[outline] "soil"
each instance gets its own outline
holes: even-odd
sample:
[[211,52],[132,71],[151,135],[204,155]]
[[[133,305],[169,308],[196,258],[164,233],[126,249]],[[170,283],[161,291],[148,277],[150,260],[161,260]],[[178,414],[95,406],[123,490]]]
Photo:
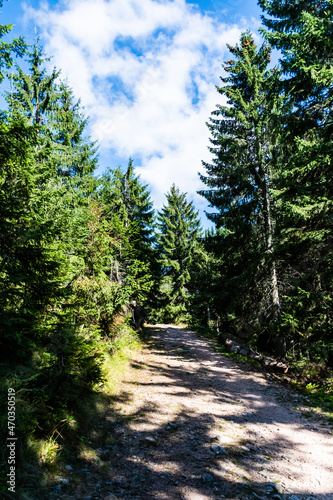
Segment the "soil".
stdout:
[[241,499],[333,500],[333,441],[332,428],[327,421],[305,410],[303,397],[247,363],[238,363],[216,352],[212,341],[199,337],[187,329],[169,325],[149,326],[150,338],[143,350],[136,352],[108,414],[96,426],[96,439],[90,443],[91,453],[81,454],[73,465],[66,465],[67,477],[63,477],[50,495],[54,499],[182,500]]

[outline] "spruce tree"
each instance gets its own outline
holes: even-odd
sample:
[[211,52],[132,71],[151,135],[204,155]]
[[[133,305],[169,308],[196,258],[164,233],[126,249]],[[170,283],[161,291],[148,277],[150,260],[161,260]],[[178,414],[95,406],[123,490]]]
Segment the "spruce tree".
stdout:
[[[92,173],[96,163],[93,148],[77,158],[79,152],[86,147],[82,138],[85,121],[75,107],[73,114],[66,109],[55,86],[56,70],[49,76],[42,67],[42,50],[36,44],[29,56],[30,73],[26,75],[20,68],[13,78],[16,91],[6,95],[10,109],[1,131],[0,146],[3,167],[0,178],[1,186],[1,234],[0,277],[2,284],[0,300],[4,311],[0,324],[8,360],[22,364],[22,371],[31,363],[34,390],[40,391],[42,403],[57,397],[56,393],[69,378],[89,384],[99,379],[101,354],[104,348],[99,345],[101,327],[88,320],[84,326],[78,311],[79,295],[75,286],[80,275],[85,271],[84,251],[88,237],[83,228],[84,224],[88,225],[90,214],[87,205],[87,191],[82,190],[80,182],[67,183],[68,177],[83,179]],[[79,130],[72,142],[68,141],[64,131],[73,132],[74,124]],[[76,165],[67,176],[70,155],[72,164]],[[58,155],[60,147],[66,150],[66,154]],[[40,386],[48,386],[48,392],[41,391]],[[95,317],[96,310],[90,314]]]
[[59,207],[57,212],[65,214],[68,219],[68,226],[62,237],[62,241],[67,247],[68,260],[73,264],[72,275],[79,274],[79,256],[84,253],[86,233],[84,228],[88,215],[88,197],[95,191],[97,182],[92,175],[97,165],[97,153],[96,146],[85,135],[87,120],[80,105],[80,101],[76,102],[72,91],[65,82],[58,82],[59,72],[55,68],[50,75],[45,68],[46,58],[42,48],[37,40],[28,55],[29,70],[26,74],[17,64],[17,73],[11,76],[13,85],[12,91],[7,93],[6,97],[9,107],[9,116],[14,119],[25,119],[28,123],[36,128],[35,141],[35,160],[41,167],[41,171],[47,172],[45,190],[52,183],[54,191],[54,205]]
[[46,309],[58,296],[61,277],[65,267],[64,248],[61,242],[61,237],[67,225],[66,215],[57,204],[57,190],[53,183],[48,169],[41,165],[37,168],[34,157],[35,153],[34,145],[37,133],[34,127],[18,121],[11,121],[1,126],[0,143],[1,162],[2,166],[0,179],[1,233],[0,278],[2,283],[0,300],[3,312],[0,329],[8,342],[7,348],[2,353],[9,357],[12,351],[17,359],[28,354],[27,348],[38,333],[42,316]]
[[67,83],[62,81],[55,86],[55,92],[56,98],[52,107],[49,111],[48,124],[51,134],[54,152],[53,153],[53,160],[57,163],[59,176],[68,181],[73,185],[93,173],[97,165],[96,145],[84,136],[88,120],[84,115],[80,104],[80,100],[76,102],[72,90]]
[[137,252],[143,257],[150,246],[153,238],[154,230],[154,215],[153,204],[151,200],[147,185],[143,185],[140,180],[140,177],[134,174],[133,159],[130,159],[126,171],[123,173],[120,167],[114,170],[110,169],[104,174],[101,193],[101,198],[108,208],[109,217],[114,218],[115,222],[121,220],[128,236],[131,249]]
[[[274,219],[272,203],[273,162],[275,143],[274,135],[276,119],[281,104],[280,97],[273,94],[274,83],[278,77],[276,70],[268,71],[271,49],[266,43],[258,50],[249,31],[241,34],[240,45],[228,48],[235,58],[226,62],[224,66],[227,75],[221,79],[224,85],[217,89],[219,94],[227,96],[227,105],[219,106],[213,112],[208,125],[211,132],[211,151],[213,159],[211,164],[203,162],[208,175],[199,176],[209,189],[200,192],[218,212],[207,215],[216,225],[217,229],[224,229],[220,239],[219,253],[223,255],[224,269],[224,302],[224,318],[234,318],[231,322],[239,333],[249,323],[253,325],[258,317],[276,320],[279,313],[281,299],[278,287],[276,264],[274,254]],[[258,276],[258,272],[260,268],[266,270]]]
[[139,176],[135,175],[132,161],[130,158],[127,170],[123,173],[120,167],[114,170],[110,169],[103,176],[99,196],[104,208],[104,214],[111,227],[111,233],[114,238],[114,243],[111,261],[111,271],[110,276],[113,281],[122,282],[129,293],[129,297],[134,304],[140,304],[145,300],[152,285],[151,267],[153,259],[153,252],[152,245],[154,222],[154,213],[153,206],[147,186],[142,184]]
[[47,161],[54,172],[54,176],[60,178],[62,183],[66,182],[69,187],[77,189],[83,182],[87,183],[89,178],[96,168],[97,164],[97,152],[95,144],[88,139],[85,135],[88,120],[84,115],[79,101],[75,102],[72,90],[66,82],[57,83],[60,72],[55,69],[49,75],[44,65],[47,60],[42,48],[37,40],[30,53],[28,53],[29,73],[25,73],[17,64],[17,73],[11,76],[13,88],[6,96],[11,116],[16,117],[24,116],[30,124],[36,125],[39,130],[36,152],[41,161]]
[[199,242],[201,235],[201,228],[198,214],[195,210],[193,202],[187,202],[186,193],[183,193],[173,184],[166,196],[167,201],[158,214],[158,220],[157,249],[159,254],[162,273],[160,288],[160,302],[162,320],[168,322],[177,322],[190,320],[191,314],[191,302],[195,292],[193,284],[194,272],[198,264],[200,252]]
[[326,121],[329,125],[332,102],[332,59],[333,51],[332,28],[332,4],[330,0],[285,0],[278,2],[274,0],[258,0],[259,5],[270,17],[262,16],[263,25],[267,28],[261,30],[268,42],[281,51],[282,55],[280,62],[285,78],[282,83],[290,92],[290,97],[298,106],[300,113],[308,114],[310,108],[316,115],[316,120],[323,125]]
[[55,68],[49,76],[43,64],[46,59],[42,49],[37,40],[31,51],[28,54],[27,61],[29,64],[29,74],[26,73],[16,64],[17,73],[11,75],[13,89],[7,93],[6,97],[9,107],[10,113],[14,116],[21,115],[26,116],[30,123],[42,126],[45,122],[45,116],[47,112],[51,110],[58,96],[55,92],[55,82],[60,73]]
[[295,211],[298,204],[314,223],[312,214],[316,212],[320,214],[317,218],[317,223],[325,225],[331,217],[332,174],[331,163],[333,152],[332,140],[333,128],[333,73],[332,4],[326,1],[300,0],[277,2],[269,0],[260,0],[259,4],[269,14],[269,18],[262,16],[266,29],[262,30],[269,43],[280,50],[282,54],[280,61],[283,75],[280,85],[289,101],[289,112],[285,115],[283,143],[287,151],[284,160],[288,174],[286,178],[286,200],[289,191],[288,203],[293,204],[292,198],[296,200]]
[[333,76],[332,1],[297,0],[278,2],[267,0],[260,0],[259,4],[269,16],[262,16],[266,29],[262,30],[267,40],[283,54],[280,60],[283,76],[280,88],[287,96],[289,109],[282,122],[280,140],[280,160],[283,164],[283,175],[278,178],[279,203],[282,208],[279,237],[281,244],[281,257],[287,262],[285,279],[290,284],[282,319],[283,328],[289,335],[293,344],[313,352],[314,357],[323,355],[333,360],[333,345],[329,339],[333,319],[330,306],[332,299],[332,231],[333,187],[332,170],[333,148]]

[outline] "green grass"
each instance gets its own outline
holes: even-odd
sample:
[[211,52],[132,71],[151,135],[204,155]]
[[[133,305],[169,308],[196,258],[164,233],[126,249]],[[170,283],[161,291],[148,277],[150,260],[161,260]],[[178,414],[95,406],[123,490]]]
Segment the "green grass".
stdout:
[[124,371],[127,366],[132,352],[140,348],[141,344],[139,337],[134,331],[125,326],[122,326],[112,343],[112,352],[105,357],[103,368],[103,374],[105,381],[102,387],[101,386],[102,391],[108,394],[113,394],[117,393],[118,386],[123,376]]
[[[128,364],[132,352],[140,348],[141,343],[136,333],[127,324],[122,324],[114,331],[110,344],[110,353],[105,356],[102,367],[103,381],[93,388],[68,378],[63,386],[58,400],[56,395],[50,403],[43,400],[43,388],[39,391],[37,386],[34,390],[33,401],[29,392],[17,392],[16,403],[17,417],[20,427],[17,431],[18,441],[16,467],[17,465],[17,498],[24,500],[37,500],[49,498],[50,488],[57,484],[61,476],[64,464],[74,461],[80,456],[88,458],[93,452],[95,442],[106,439],[106,425],[98,425],[104,423],[112,410],[113,398],[117,393],[119,385]],[[5,403],[7,399],[7,387],[15,386],[15,370],[12,366],[2,367],[1,377],[2,386],[5,390],[1,396]],[[0,483],[0,498],[12,498],[8,494],[6,473],[8,473],[7,454],[5,449],[0,457],[1,461],[0,467],[2,479]],[[1,438],[4,443],[7,437],[3,430],[7,430],[7,421],[2,414],[0,420],[2,431]]]

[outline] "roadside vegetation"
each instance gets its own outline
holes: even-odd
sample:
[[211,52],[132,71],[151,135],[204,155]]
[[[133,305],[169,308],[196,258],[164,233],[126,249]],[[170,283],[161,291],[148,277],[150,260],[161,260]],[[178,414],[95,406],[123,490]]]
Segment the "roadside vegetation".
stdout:
[[[123,167],[111,165],[100,179],[94,174],[98,165],[98,145],[87,136],[87,119],[79,99],[57,69],[48,73],[44,51],[38,40],[30,47],[21,38],[8,43],[0,41],[0,82],[10,78],[11,90],[5,94],[7,106],[0,113],[0,348],[1,404],[8,407],[8,389],[14,389],[17,419],[14,433],[22,445],[17,450],[17,468],[21,469],[17,487],[27,499],[39,480],[44,486],[63,453],[86,442],[95,415],[114,393],[131,351],[140,344],[135,332],[142,332],[143,323],[185,323],[197,328],[207,328],[218,341],[227,335],[263,353],[281,359],[290,366],[291,380],[306,393],[310,402],[333,413],[333,351],[332,228],[333,88],[331,19],[332,2],[258,0],[263,10],[263,44],[258,48],[250,31],[243,32],[238,44],[229,47],[230,59],[223,63],[218,97],[227,98],[227,106],[218,105],[209,118],[211,163],[204,163],[200,175],[205,187],[200,193],[214,211],[207,216],[215,225],[214,230],[204,232],[193,202],[172,183],[160,212],[154,209],[149,189],[136,174],[133,158]],[[7,496],[7,450],[4,446],[1,457],[2,479],[0,493]],[[7,442],[7,411],[1,413],[1,443]],[[278,48],[281,59],[276,68],[271,66],[271,51]],[[10,26],[1,26],[1,38],[10,32]],[[26,71],[19,64],[24,59]]]

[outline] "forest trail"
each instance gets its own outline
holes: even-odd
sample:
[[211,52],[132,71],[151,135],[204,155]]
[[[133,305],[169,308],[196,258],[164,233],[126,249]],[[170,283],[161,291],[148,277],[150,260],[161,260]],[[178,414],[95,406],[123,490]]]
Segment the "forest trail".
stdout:
[[130,367],[125,375],[110,415],[106,416],[104,425],[110,429],[115,441],[101,441],[93,465],[87,460],[74,494],[63,494],[55,498],[153,500],[266,499],[308,500],[312,499],[333,500],[333,441],[332,428],[322,419],[307,416],[302,409],[302,396],[246,364],[238,364],[213,350],[213,342],[197,336],[189,330],[169,325],[149,326],[150,336],[144,349],[135,353]]

